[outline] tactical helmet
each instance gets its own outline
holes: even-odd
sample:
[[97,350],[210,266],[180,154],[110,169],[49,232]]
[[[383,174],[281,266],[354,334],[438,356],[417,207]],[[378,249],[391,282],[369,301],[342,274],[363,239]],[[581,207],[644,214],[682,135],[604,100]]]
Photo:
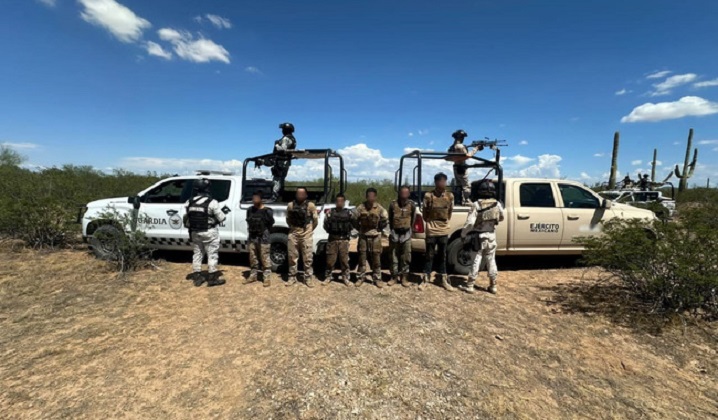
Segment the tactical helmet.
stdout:
[[211,185],[209,180],[205,178],[197,179],[194,183],[194,187],[196,191],[201,193],[205,193],[209,192],[210,188],[210,184]]
[[464,130],[460,129],[459,129],[452,134],[452,137],[456,140],[463,141],[468,135]]
[[283,132],[293,133],[295,129],[294,128],[293,124],[288,122],[284,122],[284,123],[279,124],[279,128],[282,129]]
[[495,198],[496,194],[495,184],[490,180],[486,179],[481,181],[478,186],[476,192],[477,196],[481,198]]

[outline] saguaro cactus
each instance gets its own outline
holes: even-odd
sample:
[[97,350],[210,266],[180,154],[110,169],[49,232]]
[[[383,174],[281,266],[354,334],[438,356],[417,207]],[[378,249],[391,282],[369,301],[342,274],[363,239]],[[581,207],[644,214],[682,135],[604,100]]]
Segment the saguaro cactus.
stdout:
[[693,160],[689,163],[690,157],[690,153],[692,146],[693,131],[692,127],[689,131],[688,141],[686,151],[684,163],[682,173],[679,168],[676,164],[674,172],[676,177],[679,178],[679,192],[684,191],[687,187],[688,179],[692,177],[696,166],[697,159],[698,149],[694,149]]
[[620,136],[618,130],[614,135],[612,157],[608,189],[614,189],[616,186],[616,181],[617,163],[619,146]]
[[656,173],[657,153],[657,149],[654,149],[653,156],[653,158],[651,166],[651,182],[655,182],[656,180]]

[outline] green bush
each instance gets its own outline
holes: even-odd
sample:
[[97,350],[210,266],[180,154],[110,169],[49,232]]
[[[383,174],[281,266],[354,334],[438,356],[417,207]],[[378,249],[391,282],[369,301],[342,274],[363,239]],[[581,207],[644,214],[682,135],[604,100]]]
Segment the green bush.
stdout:
[[715,216],[718,203],[685,210],[681,223],[666,223],[656,222],[647,226],[645,222],[637,220],[614,220],[604,224],[604,235],[579,240],[586,248],[582,261],[589,265],[600,266],[613,275],[631,292],[639,299],[649,304],[652,313],[665,316],[686,314],[708,320],[718,320],[718,233]]
[[97,216],[98,220],[102,220],[106,226],[100,226],[93,236],[93,247],[100,247],[104,257],[116,271],[123,272],[135,271],[151,264],[152,250],[145,232],[137,227],[136,218],[134,224],[130,214],[118,212],[115,208],[109,208]]

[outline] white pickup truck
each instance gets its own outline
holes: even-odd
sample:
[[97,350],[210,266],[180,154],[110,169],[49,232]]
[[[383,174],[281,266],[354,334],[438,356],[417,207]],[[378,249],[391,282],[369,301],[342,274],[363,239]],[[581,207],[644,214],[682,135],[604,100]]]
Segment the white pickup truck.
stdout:
[[[129,215],[138,203],[138,228],[145,232],[151,246],[159,250],[191,250],[188,230],[183,226],[182,219],[185,212],[184,203],[190,198],[195,180],[205,178],[211,181],[211,196],[218,201],[220,208],[226,207],[230,210],[224,223],[219,226],[221,245],[220,252],[247,252],[248,229],[246,221],[246,211],[250,205],[253,191],[261,189],[267,197],[271,196],[272,179],[248,178],[248,164],[268,156],[245,159],[243,176],[207,171],[198,171],[195,175],[166,178],[138,193],[136,197],[125,197],[97,200],[87,204],[81,219],[83,236],[98,257],[109,258],[114,244],[105,244],[97,237],[108,238],[121,233],[121,227],[102,217],[110,210]],[[345,177],[333,178],[331,168],[332,161],[339,162],[340,173],[343,173],[343,159],[336,152],[329,150],[315,150],[310,152],[297,151],[292,159],[323,159],[325,164],[323,185],[307,185],[310,200],[315,202],[319,216],[319,224],[314,234],[314,252],[320,252],[328,237],[322,226],[325,214],[332,208],[335,194],[344,191]],[[283,268],[287,261],[287,238],[286,207],[294,192],[288,186],[279,201],[265,204],[274,210],[275,224],[271,231],[271,259],[274,271]],[[111,235],[95,235],[99,228]]]

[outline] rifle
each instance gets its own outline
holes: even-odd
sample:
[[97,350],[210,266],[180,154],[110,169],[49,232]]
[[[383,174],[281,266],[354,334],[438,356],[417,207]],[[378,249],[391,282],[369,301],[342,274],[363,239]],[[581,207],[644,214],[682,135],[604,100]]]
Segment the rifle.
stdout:
[[484,149],[484,148],[488,148],[492,150],[497,150],[499,147],[508,146],[507,140],[499,140],[497,139],[491,140],[487,137],[485,137],[484,140],[476,140],[471,142],[468,148],[476,148],[480,151]]

